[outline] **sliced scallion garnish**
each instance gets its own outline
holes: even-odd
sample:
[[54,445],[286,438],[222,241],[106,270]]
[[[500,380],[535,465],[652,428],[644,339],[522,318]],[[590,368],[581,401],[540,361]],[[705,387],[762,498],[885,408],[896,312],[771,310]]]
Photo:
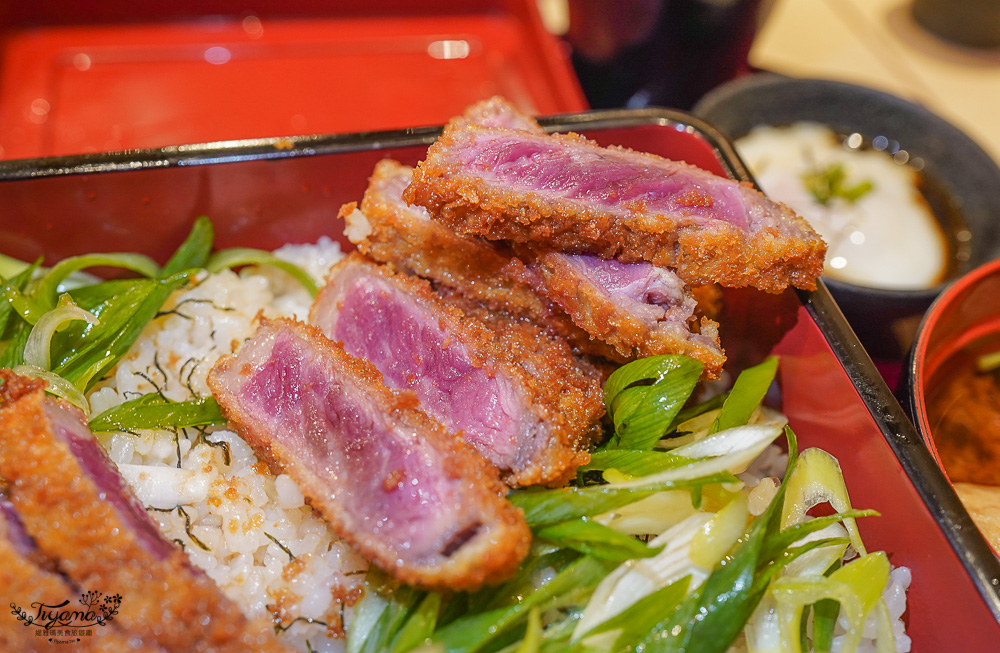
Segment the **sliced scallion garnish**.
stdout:
[[91,325],[95,325],[100,321],[93,314],[79,307],[70,299],[69,295],[63,295],[57,307],[41,316],[32,328],[28,336],[23,355],[25,364],[48,370],[50,369],[50,353],[51,341],[56,331],[69,322],[76,321],[84,321]]
[[639,359],[623,366],[610,375],[605,385],[605,405],[614,425],[615,433],[607,447],[613,449],[648,450],[652,448],[665,433],[691,394],[704,369],[702,362],[684,356],[668,355]]
[[267,251],[248,248],[233,248],[215,252],[209,259],[205,267],[210,272],[215,273],[224,269],[249,265],[266,265],[283,270],[299,281],[314,298],[318,293],[319,287],[310,275],[298,266],[282,259]]
[[39,378],[47,382],[46,392],[66,400],[71,404],[82,410],[85,415],[90,413],[89,403],[83,393],[78,390],[75,386],[62,377],[46,369],[34,365],[23,364],[12,367],[12,371],[19,375]]
[[222,425],[226,423],[226,419],[222,413],[219,405],[213,397],[203,397],[181,402],[172,402],[155,393],[149,393],[115,406],[99,414],[89,421],[89,428],[95,432],[118,431],[134,431],[139,429],[184,428],[197,426]]

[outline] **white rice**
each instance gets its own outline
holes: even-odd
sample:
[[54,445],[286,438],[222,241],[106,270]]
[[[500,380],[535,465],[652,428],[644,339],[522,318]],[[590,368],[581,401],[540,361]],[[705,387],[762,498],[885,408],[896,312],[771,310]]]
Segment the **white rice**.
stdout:
[[[181,544],[194,564],[204,570],[247,615],[271,615],[280,623],[281,639],[303,651],[343,651],[343,638],[339,638],[344,610],[359,596],[367,564],[359,555],[333,535],[326,523],[311,511],[295,483],[285,475],[274,477],[237,433],[217,428],[205,434],[188,428],[182,432],[158,431],[102,434],[98,436],[168,538]],[[173,296],[161,316],[153,321],[110,377],[89,396],[94,415],[145,392],[158,392],[177,402],[210,394],[205,377],[218,358],[231,352],[256,329],[256,315],[306,318],[312,300],[299,283],[281,270],[250,268],[238,275],[230,271],[200,276],[197,285]],[[302,267],[319,281],[342,255],[336,242],[324,238],[315,245],[288,245],[275,254]]]

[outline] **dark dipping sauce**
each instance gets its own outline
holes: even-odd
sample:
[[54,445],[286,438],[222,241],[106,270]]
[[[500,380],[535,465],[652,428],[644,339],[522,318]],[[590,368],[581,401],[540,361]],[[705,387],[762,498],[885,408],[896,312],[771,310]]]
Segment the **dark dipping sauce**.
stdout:
[[962,211],[962,199],[939,181],[923,172],[922,165],[917,169],[917,187],[922,197],[941,226],[947,252],[947,265],[938,283],[942,283],[969,270],[972,251],[971,242],[972,236]]
[[941,461],[951,481],[1000,486],[1000,368],[985,372],[978,370],[977,362],[980,357],[1000,350],[1000,332],[978,339],[954,353],[936,371],[928,384],[926,399],[928,422]]

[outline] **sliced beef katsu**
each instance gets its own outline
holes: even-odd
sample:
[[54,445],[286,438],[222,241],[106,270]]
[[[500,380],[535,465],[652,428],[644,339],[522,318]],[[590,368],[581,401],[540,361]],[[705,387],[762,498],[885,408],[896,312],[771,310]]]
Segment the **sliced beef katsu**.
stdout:
[[434,588],[473,589],[487,582],[498,582],[514,572],[530,546],[530,532],[519,509],[507,502],[496,472],[471,447],[419,410],[413,393],[390,391],[373,365],[346,352],[343,346],[324,337],[317,328],[288,320],[264,321],[256,333],[235,354],[221,359],[209,374],[209,384],[227,416],[254,449],[276,470],[287,472],[338,534],[350,542],[362,554],[404,582]]
[[644,262],[627,264],[586,255],[568,255],[555,252],[547,252],[530,258],[523,273],[526,279],[535,279],[536,288],[563,308],[581,328],[593,336],[613,346],[624,359],[665,354],[683,354],[704,362],[706,378],[717,378],[726,358],[719,341],[718,324],[706,317],[696,320],[697,301],[689,288],[673,271]]
[[44,557],[58,562],[59,568],[75,586],[121,599],[114,623],[144,641],[168,651],[285,651],[267,621],[247,619],[236,605],[229,601],[206,575],[192,567],[181,549],[166,541],[84,423],[81,412],[45,395],[41,384],[0,369],[0,476],[7,481],[7,494],[26,532]]
[[[50,612],[75,611],[84,613],[71,619],[72,628],[79,628],[85,625],[91,631],[90,635],[60,638],[62,644],[70,644],[73,651],[117,653],[131,651],[159,651],[163,649],[145,644],[141,638],[123,633],[112,620],[97,624],[97,614],[104,620],[106,615],[97,607],[91,620],[86,613],[90,608],[78,602],[83,592],[64,579],[52,563],[43,556],[25,530],[12,504],[0,492],[0,583],[5,599],[14,609],[4,610],[0,618],[0,651],[31,653],[38,651],[50,651],[56,648],[47,634],[36,634],[36,630],[45,629],[49,626],[62,628],[64,624],[51,624],[46,620],[37,621],[40,606],[50,606]],[[15,608],[34,621],[21,620],[14,613]]]
[[431,218],[423,207],[406,205],[401,194],[410,181],[413,169],[386,158],[376,165],[359,210],[355,203],[345,204],[340,213],[347,225],[345,233],[361,252],[376,260],[430,281],[438,288],[454,291],[495,311],[502,311],[520,320],[528,320],[543,327],[555,336],[567,339],[576,350],[588,355],[617,359],[615,351],[576,326],[558,306],[535,292],[527,283],[509,276],[504,269],[512,259],[506,247],[481,238],[461,235]]
[[347,224],[346,234],[361,252],[380,262],[389,263],[400,269],[462,292],[490,307],[520,313],[541,314],[545,309],[544,303],[530,287],[503,274],[502,270],[511,257],[499,246],[480,238],[461,235],[441,223],[433,221],[424,208],[409,206],[402,199],[402,192],[410,182],[413,169],[390,159],[384,159],[377,164],[371,177],[359,211],[353,203],[340,210]]
[[675,270],[689,285],[719,284],[735,287],[751,286],[775,293],[790,285],[811,290],[822,271],[825,244],[803,219],[744,184],[720,177],[693,166],[618,147],[605,148],[576,134],[548,135],[517,129],[461,123],[448,127],[416,169],[403,199],[428,209],[432,216],[460,233],[530,244],[538,248],[593,255],[628,263],[645,260]]
[[590,459],[587,449],[603,410],[599,381],[573,357],[567,345],[526,324],[510,321],[505,330],[495,330],[439,297],[425,280],[392,271],[354,254],[337,263],[311,309],[310,318],[330,338],[343,343],[348,352],[371,361],[381,371],[389,387],[413,389],[426,412],[463,437],[500,469],[505,481],[512,486],[538,484],[559,485],[571,478],[578,466]]

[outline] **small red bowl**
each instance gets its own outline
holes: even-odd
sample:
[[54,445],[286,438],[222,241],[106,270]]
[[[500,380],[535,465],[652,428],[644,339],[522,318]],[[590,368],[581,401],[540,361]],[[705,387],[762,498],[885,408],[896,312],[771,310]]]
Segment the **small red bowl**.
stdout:
[[931,305],[920,324],[908,365],[908,390],[912,419],[922,438],[944,470],[934,437],[928,407],[928,399],[943,380],[950,363],[955,362],[958,356],[968,356],[967,352],[985,338],[992,336],[1000,340],[1000,258],[975,268],[957,279]]

